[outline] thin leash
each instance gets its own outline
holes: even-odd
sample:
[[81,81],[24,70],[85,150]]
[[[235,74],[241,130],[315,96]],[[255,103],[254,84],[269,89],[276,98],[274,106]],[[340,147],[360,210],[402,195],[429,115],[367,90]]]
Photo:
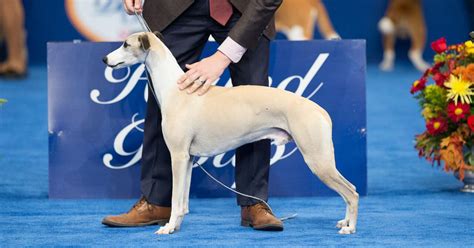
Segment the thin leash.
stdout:
[[143,29],[149,32],[152,32],[146,21],[143,16],[142,13],[138,13],[136,9],[134,9],[135,16],[136,16],[139,22]]
[[199,165],[198,166],[199,168],[212,179],[223,187],[231,191],[236,194],[238,194],[242,196],[257,200],[265,204],[272,213],[273,213],[273,211],[269,204],[267,202],[260,198],[242,193],[229,187],[217,179],[213,176],[206,170],[203,167],[203,166],[196,161],[195,160],[194,162],[195,158],[193,158],[193,164]]
[[[229,187],[217,179],[213,176],[200,164],[193,158],[193,164],[195,164],[209,177],[217,183],[223,187],[236,194],[249,198],[260,201],[261,202],[273,213],[273,211],[269,204],[264,200],[260,198],[242,193]],[[138,13],[134,8],[134,13],[143,29],[149,32],[152,32],[146,21],[143,16],[142,13]],[[283,221],[294,218],[298,215],[296,213],[279,219]],[[152,90],[151,91],[154,96],[158,104],[158,100],[155,93],[153,88],[150,82],[149,81],[149,86]],[[145,58],[145,62],[148,56],[148,52]]]
[[[138,20],[138,21],[142,27],[145,31],[152,32],[146,21],[143,16],[142,13],[138,13],[136,9],[134,9],[134,13]],[[148,50],[145,57],[144,62],[145,63],[148,57],[150,51]],[[153,92],[152,90],[153,94],[155,94],[154,91]]]

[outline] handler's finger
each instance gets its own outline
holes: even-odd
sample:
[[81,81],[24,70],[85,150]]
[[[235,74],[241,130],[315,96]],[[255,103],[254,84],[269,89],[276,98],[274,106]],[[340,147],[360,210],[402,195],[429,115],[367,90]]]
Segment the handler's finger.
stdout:
[[200,73],[198,72],[194,72],[193,74],[189,75],[183,83],[179,84],[179,88],[182,89],[186,88],[190,85],[196,82],[200,77]]
[[123,6],[126,13],[130,15],[133,14],[133,0],[123,0]]
[[186,64],[185,67],[189,69],[192,69],[196,67],[199,63],[200,62],[195,62],[197,63],[190,64]]
[[[188,77],[187,79],[186,77],[186,80],[179,84],[178,85],[178,86],[180,90],[183,90],[187,88],[193,84],[194,82],[194,80],[192,80]],[[198,77],[197,75],[196,78]]]
[[194,93],[197,90],[201,87],[203,86],[203,81],[205,80],[201,81],[201,79],[196,80],[187,90],[187,93],[190,94]]
[[193,82],[191,82],[187,80],[185,81],[181,84],[179,85],[179,89],[182,90],[187,89],[191,84],[192,86]]
[[134,0],[134,9],[135,9],[137,13],[141,13],[142,11],[142,7],[141,0]]
[[199,96],[201,96],[205,94],[209,90],[211,86],[213,81],[209,79],[208,79],[197,92]]
[[192,75],[198,71],[195,70],[189,70],[179,78],[177,83],[180,84],[184,82]]
[[184,74],[178,79],[177,83],[180,84],[184,82],[186,80],[187,76],[188,75]]

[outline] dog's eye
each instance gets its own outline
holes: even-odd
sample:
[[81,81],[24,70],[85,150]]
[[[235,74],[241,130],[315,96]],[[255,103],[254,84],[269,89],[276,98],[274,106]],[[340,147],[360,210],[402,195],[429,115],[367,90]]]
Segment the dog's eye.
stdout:
[[130,45],[126,42],[124,42],[123,47],[126,48]]

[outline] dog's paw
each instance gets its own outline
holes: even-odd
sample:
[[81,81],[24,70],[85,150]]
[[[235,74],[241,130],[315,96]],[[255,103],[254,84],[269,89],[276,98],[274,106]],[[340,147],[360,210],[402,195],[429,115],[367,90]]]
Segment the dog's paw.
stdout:
[[423,72],[430,68],[430,65],[427,63],[423,61],[416,61],[418,62],[413,62],[413,64],[417,70],[420,70],[418,71]]
[[349,226],[349,219],[344,219],[339,221],[338,221],[336,226],[337,228],[341,228]]
[[350,234],[354,234],[356,231],[355,227],[354,227],[344,226],[346,227],[342,227],[339,232],[339,234],[347,235]]
[[161,228],[154,233],[160,235],[167,234],[171,234],[175,232],[175,230],[178,230],[173,226],[171,226],[168,222],[165,226],[159,227]]
[[379,66],[380,70],[388,72],[388,71],[392,71],[394,69],[394,65],[393,62],[389,62],[386,61],[382,62]]

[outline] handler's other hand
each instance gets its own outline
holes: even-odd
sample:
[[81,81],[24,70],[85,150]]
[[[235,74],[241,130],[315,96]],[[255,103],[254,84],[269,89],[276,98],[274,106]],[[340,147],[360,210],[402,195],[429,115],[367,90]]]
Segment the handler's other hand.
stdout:
[[184,90],[187,89],[187,93],[191,94],[196,91],[198,92],[198,95],[202,95],[206,93],[209,89],[213,82],[214,82],[221,76],[224,71],[229,65],[231,61],[228,57],[218,50],[215,54],[200,61],[190,65],[186,64],[186,68],[190,69],[177,81],[180,90]]
[[123,5],[125,10],[127,14],[132,15],[135,13],[135,9],[137,13],[141,13],[142,11],[142,0],[123,0]]

